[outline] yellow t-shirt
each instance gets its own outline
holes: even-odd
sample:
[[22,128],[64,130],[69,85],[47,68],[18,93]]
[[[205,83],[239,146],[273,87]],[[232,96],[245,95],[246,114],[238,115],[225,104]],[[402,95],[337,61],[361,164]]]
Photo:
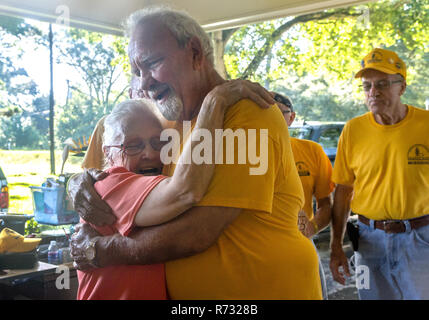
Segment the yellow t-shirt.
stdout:
[[396,219],[409,219],[429,214],[429,111],[408,106],[408,112],[405,118],[397,124],[391,125],[379,125],[370,112],[347,122],[341,135],[339,141],[337,154],[333,172],[333,181],[338,184],[354,186],[354,193],[351,205],[352,211],[373,220]]
[[332,172],[332,166],[330,161],[323,149],[319,144],[313,141],[295,138],[291,137],[290,140],[296,166],[300,177],[304,192],[305,200],[304,208],[303,209],[309,219],[313,219],[313,194],[316,199],[321,199],[329,196],[334,189],[334,185],[331,180]]
[[[256,167],[247,160],[245,164],[237,164],[237,154],[235,164],[220,164],[216,166],[215,173],[207,192],[199,206],[217,206],[243,208],[240,215],[225,229],[215,244],[200,254],[166,263],[167,286],[172,299],[321,299],[321,289],[318,268],[318,259],[313,243],[299,232],[297,225],[298,212],[303,204],[303,191],[293,159],[287,127],[279,109],[273,107],[267,110],[263,110],[249,100],[243,100],[229,109],[225,117],[224,128],[239,129],[257,129],[257,138],[261,129],[268,129],[267,145],[261,147],[258,154],[267,153],[267,172],[262,175],[249,175],[249,168]],[[169,168],[170,175],[174,168]],[[259,146],[258,138],[255,144]]]
[[104,166],[104,154],[102,149],[104,129],[104,121],[107,116],[103,116],[97,123],[95,128],[93,132],[84,158],[82,162],[81,167],[87,169],[94,168],[102,170]]

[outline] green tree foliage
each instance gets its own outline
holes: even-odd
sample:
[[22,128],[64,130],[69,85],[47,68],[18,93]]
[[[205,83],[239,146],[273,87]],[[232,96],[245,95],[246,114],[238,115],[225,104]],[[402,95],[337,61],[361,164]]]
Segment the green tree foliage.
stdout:
[[56,119],[57,127],[56,133],[60,143],[70,137],[77,139],[83,136],[89,138],[96,123],[102,116],[110,112],[119,101],[126,98],[128,85],[123,83],[122,87],[118,82],[124,71],[123,60],[125,56],[124,45],[124,39],[78,29],[70,29],[63,35],[58,35],[57,49],[59,53],[58,62],[71,66],[80,76],[81,81],[70,81],[68,98],[65,105],[61,107]]
[[76,140],[82,137],[89,138],[97,122],[104,114],[104,109],[93,103],[90,103],[88,96],[80,92],[75,92],[72,99],[69,101],[68,105],[64,106],[57,114],[56,121],[56,136],[58,140],[58,145],[62,147],[62,142],[71,137]]
[[[126,70],[128,63],[124,64],[126,57],[126,39],[75,29],[63,29],[54,27],[54,58],[55,62],[70,65],[79,76],[69,76],[69,89],[67,100],[64,105],[55,104],[55,130],[56,146],[61,147],[64,140],[70,137],[77,139],[83,136],[89,137],[99,118],[111,111],[114,105],[127,96],[127,83],[123,78],[121,84],[119,80]],[[0,36],[2,47],[0,54],[0,148],[30,148],[45,149],[49,148],[48,134],[49,130],[49,97],[41,95],[37,85],[20,65],[24,49],[30,45],[36,48],[48,47],[48,39],[47,28],[43,31],[21,19],[0,16]],[[54,90],[54,97],[59,94]],[[54,84],[54,89],[59,88]]]
[[229,78],[249,78],[276,90],[290,94],[297,104],[303,106],[298,108],[299,113],[308,120],[345,120],[367,110],[362,105],[362,94],[357,87],[358,82],[353,79],[354,74],[360,67],[360,61],[373,47],[381,47],[396,51],[408,65],[408,88],[403,100],[409,103],[423,108],[425,99],[429,96],[429,89],[426,84],[428,75],[429,33],[429,0],[384,0],[353,7],[328,10],[322,12],[264,22],[240,28],[234,33],[225,47],[224,61]]
[[21,43],[24,38],[39,44],[43,43],[40,30],[20,19],[4,16],[0,16],[0,38],[2,41],[2,50],[0,50],[0,148],[18,147],[23,148],[27,147],[34,148],[46,147],[46,140],[44,137],[46,133],[45,123],[47,123],[47,119],[44,113],[46,107],[40,102],[44,99],[40,95],[37,85],[28,75],[25,69],[21,67],[18,63],[23,53],[23,49]]
[[23,37],[35,38],[39,38],[40,34],[39,30],[24,22],[23,20],[0,15],[0,37],[2,45],[2,50],[0,50],[0,114],[5,115],[10,114],[17,110],[16,107],[22,107],[20,100],[23,96],[37,94],[37,87],[35,83],[29,79],[26,70],[13,63],[18,59],[22,57],[23,50],[19,43]]
[[0,124],[0,132],[5,133],[0,136],[0,148],[37,149],[48,149],[49,147],[48,133],[49,127],[49,101],[47,96],[36,97],[32,102],[32,105],[27,106],[25,109],[19,109],[14,113],[7,117],[2,117]]

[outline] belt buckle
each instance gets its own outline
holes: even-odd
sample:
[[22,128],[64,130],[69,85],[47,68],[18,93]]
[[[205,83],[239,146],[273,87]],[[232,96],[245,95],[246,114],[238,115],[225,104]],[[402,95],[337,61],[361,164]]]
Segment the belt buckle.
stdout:
[[[384,231],[387,233],[398,233],[405,232],[405,230],[405,226],[401,220],[384,220],[383,223]],[[402,227],[400,231],[395,227],[393,226],[397,226],[400,225],[404,227],[403,229]]]

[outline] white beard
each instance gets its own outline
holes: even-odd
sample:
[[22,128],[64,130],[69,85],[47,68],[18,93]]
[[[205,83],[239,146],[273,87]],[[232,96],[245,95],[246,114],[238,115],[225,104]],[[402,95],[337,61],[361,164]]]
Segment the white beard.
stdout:
[[166,119],[170,121],[177,121],[182,114],[183,110],[183,102],[173,93],[168,96],[168,98],[162,103],[156,102],[157,107],[161,113]]

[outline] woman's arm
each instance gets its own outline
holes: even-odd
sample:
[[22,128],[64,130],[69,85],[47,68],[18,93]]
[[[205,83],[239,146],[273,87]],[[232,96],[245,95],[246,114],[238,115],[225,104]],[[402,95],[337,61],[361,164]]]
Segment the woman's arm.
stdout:
[[[216,151],[223,141],[215,141],[215,130],[223,128],[224,115],[229,106],[233,105],[241,99],[249,98],[258,103],[261,107],[266,108],[273,104],[272,96],[258,84],[242,80],[234,80],[222,84],[214,88],[205,98],[201,107],[192,135],[185,144],[181,155],[176,166],[173,176],[162,180],[149,194],[143,203],[135,217],[134,222],[136,226],[149,226],[163,223],[172,219],[185,211],[200,201],[206,192],[214,172]],[[207,129],[212,139],[212,157],[210,163],[195,164],[193,160],[190,164],[185,164],[185,158],[200,141],[193,141],[192,137],[197,136],[200,129]]]

